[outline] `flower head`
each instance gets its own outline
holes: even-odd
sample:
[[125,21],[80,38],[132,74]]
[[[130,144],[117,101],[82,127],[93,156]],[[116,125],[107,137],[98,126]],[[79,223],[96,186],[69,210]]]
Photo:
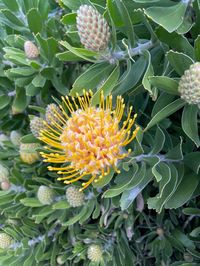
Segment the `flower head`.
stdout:
[[120,172],[117,167],[120,160],[128,156],[132,150],[124,151],[124,147],[134,139],[140,127],[137,127],[132,133],[131,129],[136,118],[136,113],[131,119],[132,107],[129,109],[127,120],[123,122],[120,128],[120,123],[124,112],[125,106],[123,98],[118,95],[116,102],[116,109],[114,110],[112,106],[112,95],[107,96],[106,101],[104,101],[104,96],[102,91],[100,98],[100,105],[97,107],[91,106],[91,100],[92,92],[84,92],[82,98],[78,95],[70,101],[68,96],[62,97],[63,103],[60,107],[62,115],[55,109],[54,116],[54,120],[51,125],[45,123],[46,129],[40,132],[40,139],[47,144],[46,148],[46,152],[40,152],[45,162],[54,163],[61,163],[63,167],[55,167],[49,166],[48,169],[53,170],[62,175],[58,180],[63,180],[66,185],[82,179],[86,180],[82,185],[80,191],[86,188],[89,184],[107,176],[110,172],[111,167],[118,173]]

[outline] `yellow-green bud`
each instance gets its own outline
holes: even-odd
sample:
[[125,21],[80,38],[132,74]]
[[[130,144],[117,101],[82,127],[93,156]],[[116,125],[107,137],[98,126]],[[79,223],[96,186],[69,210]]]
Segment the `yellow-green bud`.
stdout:
[[40,131],[44,129],[45,128],[44,124],[44,120],[42,118],[38,117],[34,117],[30,122],[30,129],[33,135],[37,138],[40,136]]
[[79,189],[75,187],[71,186],[72,187],[68,187],[66,191],[66,198],[69,203],[71,207],[78,207],[83,205],[84,201],[84,194],[81,190],[80,192]]
[[62,255],[59,255],[56,260],[59,265],[63,265],[64,264],[66,260],[64,260]]
[[6,135],[2,133],[1,135],[0,133],[0,146],[3,147],[5,146],[4,141],[9,141],[8,135],[7,137]]
[[51,205],[49,204],[53,203],[55,196],[54,190],[51,188],[43,185],[39,187],[37,194],[38,200],[44,205]]
[[20,146],[20,156],[22,161],[28,164],[32,164],[40,159],[39,153],[35,150],[40,147],[40,144],[38,143],[22,143]]
[[12,238],[7,234],[3,232],[1,232],[0,235],[0,247],[1,249],[5,249],[9,248],[9,247],[12,243]]
[[12,131],[11,131],[10,135],[10,139],[13,145],[18,146],[20,145],[20,140],[22,136],[23,135],[19,132],[14,130]]
[[109,27],[107,22],[99,12],[91,6],[89,5],[81,5],[78,10],[77,13],[77,23],[78,33],[82,44],[89,50],[97,51],[101,51],[105,50],[108,46],[108,44],[110,37],[110,32]]
[[58,121],[60,120],[56,119],[56,113],[59,113],[62,117],[62,113],[60,109],[56,104],[52,103],[53,104],[48,104],[46,108],[45,118],[46,122],[50,125],[52,125],[52,121],[54,121],[58,123],[60,122]]
[[8,169],[4,166],[1,164],[0,165],[0,182],[7,181],[8,181],[9,173]]
[[39,55],[39,51],[37,47],[34,43],[30,41],[26,41],[24,44],[24,50],[27,57],[27,58],[32,59],[34,59],[38,57]]
[[87,251],[87,255],[88,259],[92,261],[93,262],[100,262],[102,258],[102,254],[103,252],[100,246],[98,245],[93,245],[89,246],[89,247]]
[[182,99],[183,99],[189,104],[200,104],[200,62],[198,62],[193,64],[192,64],[189,69],[185,71],[183,76],[181,78],[179,84],[178,90]]

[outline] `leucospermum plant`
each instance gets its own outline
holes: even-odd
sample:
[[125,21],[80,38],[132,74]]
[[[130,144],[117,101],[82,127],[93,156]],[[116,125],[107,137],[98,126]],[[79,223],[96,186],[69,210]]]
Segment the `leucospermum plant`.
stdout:
[[112,95],[108,95],[105,101],[103,91],[100,95],[100,103],[97,107],[91,105],[91,98],[93,94],[91,91],[84,91],[82,96],[72,97],[71,101],[68,96],[62,97],[63,104],[59,105],[61,112],[55,108],[51,121],[51,125],[45,122],[46,129],[40,131],[40,140],[47,144],[45,152],[41,152],[41,156],[43,157],[45,162],[54,163],[62,163],[61,167],[48,166],[49,171],[57,171],[58,175],[64,175],[57,180],[63,180],[66,185],[77,181],[83,179],[81,191],[88,187],[93,181],[97,182],[101,179],[106,177],[110,172],[111,167],[118,173],[120,173],[118,167],[119,161],[126,157],[130,154],[131,149],[125,150],[125,146],[129,144],[136,136],[139,126],[132,130],[137,115],[132,115],[132,107],[129,108],[127,119],[121,123],[125,108],[124,99],[119,95],[116,100],[116,107],[113,109]]

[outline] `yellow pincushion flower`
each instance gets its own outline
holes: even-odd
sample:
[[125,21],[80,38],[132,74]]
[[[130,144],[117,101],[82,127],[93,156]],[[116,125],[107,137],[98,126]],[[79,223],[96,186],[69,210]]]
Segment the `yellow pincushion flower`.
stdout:
[[63,180],[67,185],[84,178],[80,192],[93,182],[98,182],[98,180],[107,176],[110,172],[111,167],[118,173],[120,172],[117,167],[120,160],[128,156],[131,151],[130,149],[126,152],[123,151],[123,147],[130,143],[135,137],[139,129],[139,126],[132,132],[130,132],[136,118],[136,114],[131,119],[132,107],[130,109],[128,115],[127,120],[122,123],[121,129],[119,124],[123,115],[125,107],[124,101],[122,97],[118,95],[116,102],[116,109],[113,111],[112,102],[112,95],[107,96],[104,102],[104,96],[102,91],[100,98],[100,105],[97,107],[91,106],[91,102],[92,92],[85,92],[82,97],[77,94],[76,98],[72,97],[71,102],[68,96],[62,97],[63,104],[59,106],[62,112],[60,112],[55,108],[51,124],[45,123],[46,129],[40,131],[40,139],[47,144],[46,148],[46,152],[41,152],[42,157],[45,158],[45,162],[65,164],[60,167],[55,167],[49,166],[48,169],[62,175],[58,180]]

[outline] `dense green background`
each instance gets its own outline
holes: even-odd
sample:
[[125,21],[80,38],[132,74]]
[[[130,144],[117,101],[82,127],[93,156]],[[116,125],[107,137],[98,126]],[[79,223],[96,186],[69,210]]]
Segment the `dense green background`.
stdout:
[[[58,265],[57,257],[62,255],[63,265],[99,265],[88,261],[87,250],[91,244],[99,244],[104,251],[102,261],[98,264],[111,266],[152,265],[195,266],[200,265],[200,208],[199,204],[200,186],[200,153],[198,148],[200,144],[198,128],[199,122],[199,110],[197,106],[188,104],[181,99],[178,90],[179,79],[190,65],[200,60],[200,1],[138,0],[113,1],[109,0],[61,0],[57,3],[49,0],[0,0],[0,126],[1,132],[9,136],[12,130],[18,130],[23,134],[22,143],[39,142],[30,133],[29,123],[32,115],[43,115],[48,103],[59,102],[61,95],[81,93],[83,89],[91,89],[94,93],[92,104],[98,104],[100,91],[103,90],[105,95],[112,93],[114,98],[118,95],[123,95],[127,106],[132,105],[134,110],[138,115],[137,123],[141,128],[136,140],[130,146],[133,151],[129,157],[120,163],[121,175],[113,174],[85,190],[86,199],[83,207],[71,208],[65,197],[66,186],[56,180],[57,175],[48,171],[46,165],[42,160],[31,165],[22,162],[19,156],[19,148],[8,141],[1,143],[0,161],[10,169],[9,181],[12,185],[9,191],[0,191],[1,230],[12,236],[14,243],[9,250],[2,250],[0,254],[0,264],[5,266]],[[76,26],[76,12],[81,4],[92,5],[104,16],[110,25],[112,36],[108,50],[103,54],[86,50],[80,42]],[[57,195],[52,205],[42,205],[36,197],[40,185],[51,186]],[[41,55],[35,60],[27,60],[23,47],[26,40],[32,40],[38,47]],[[124,118],[128,115],[125,111]]]

